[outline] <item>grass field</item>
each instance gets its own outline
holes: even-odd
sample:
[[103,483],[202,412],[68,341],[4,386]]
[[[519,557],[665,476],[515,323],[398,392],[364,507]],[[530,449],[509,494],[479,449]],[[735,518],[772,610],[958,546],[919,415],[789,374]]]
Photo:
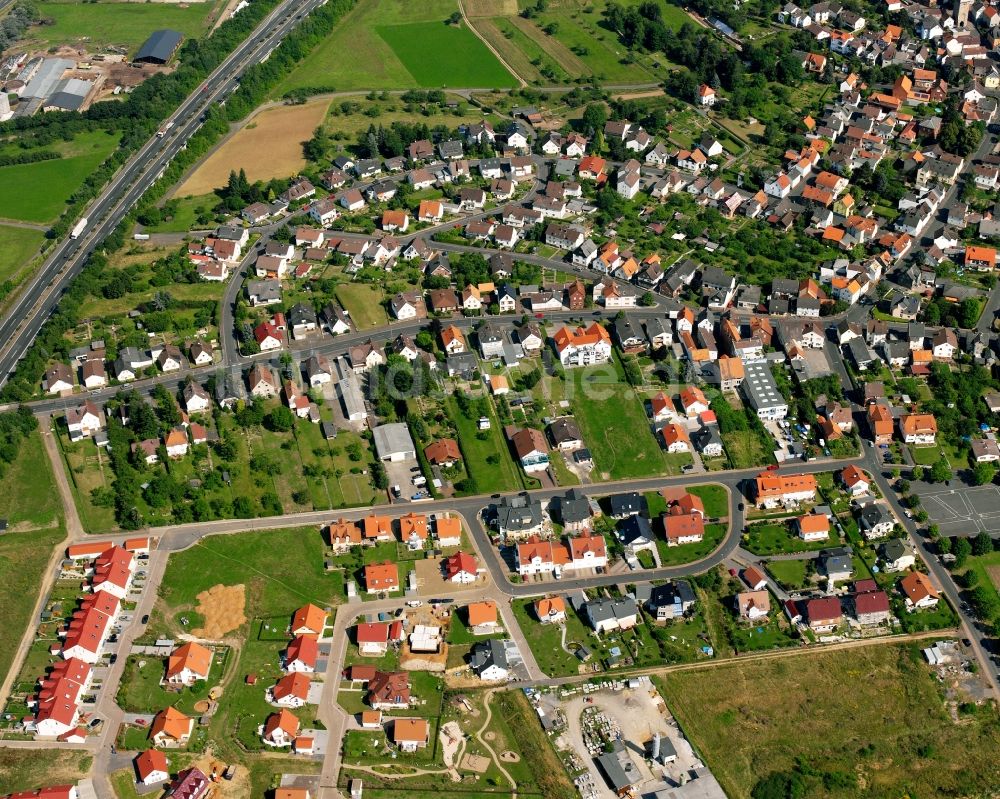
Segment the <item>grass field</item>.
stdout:
[[765,465],[768,461],[768,454],[760,438],[753,431],[740,431],[721,434],[726,452],[731,463],[731,467],[735,469],[747,468]]
[[[386,41],[376,31],[376,26],[397,25],[418,22],[438,21],[442,24],[457,8],[457,0],[429,0],[423,3],[408,3],[403,0],[365,0],[356,4],[322,43],[293,70],[275,90],[274,95],[279,96],[292,89],[318,86],[337,90],[402,88],[416,86],[414,79]],[[363,57],[345,58],[343,53],[357,53]]]
[[60,784],[75,783],[87,775],[90,770],[93,759],[91,754],[87,752],[62,749],[15,749],[7,747],[0,749],[0,785],[6,791],[12,792],[34,790],[42,786]]
[[[289,615],[297,608],[309,602],[322,607],[338,604],[342,597],[342,582],[337,577],[323,572],[323,543],[318,527],[304,527],[206,537],[192,548],[171,555],[159,592],[155,623],[165,632],[177,633],[183,628],[173,623],[174,616],[198,606],[197,594],[215,585],[246,585],[246,618]],[[282,553],[280,558],[273,557],[276,552]]]
[[495,19],[481,18],[471,20],[472,26],[497,49],[501,56],[522,79],[529,83],[542,80],[541,69],[547,66],[555,70],[558,78],[564,80],[567,76],[565,71],[561,70],[553,59],[549,58],[543,49],[531,40],[513,24],[515,18],[500,17]]
[[703,558],[715,550],[725,537],[729,527],[725,524],[706,524],[702,541],[669,547],[661,537],[657,539],[658,550],[662,566],[671,566],[694,562]]
[[[292,177],[306,164],[301,145],[311,138],[315,129],[324,119],[329,103],[321,100],[298,105],[267,109],[252,117],[249,122],[209,155],[180,186],[174,194],[178,197],[205,195],[226,184],[230,171],[244,169],[250,181]],[[266,159],[260,156],[266,152]]]
[[782,586],[787,589],[792,589],[804,587],[806,583],[806,560],[772,560],[767,565],[767,569]]
[[792,520],[777,520],[779,521],[755,523],[749,526],[749,537],[744,546],[751,552],[758,555],[768,555],[812,551],[839,544],[840,540],[835,528],[832,524],[830,534],[826,539],[818,541],[804,541],[793,529]]
[[993,793],[997,784],[995,753],[1000,741],[1000,719],[993,704],[987,703],[956,724],[943,705],[939,686],[919,653],[925,643],[906,646],[874,646],[843,652],[816,653],[787,660],[756,661],[667,675],[656,680],[670,708],[731,799],[748,798],[756,782],[771,773],[792,771],[798,758],[819,774],[804,777],[806,788],[795,796],[896,798],[903,796],[985,796]]
[[687,488],[688,492],[702,499],[706,516],[712,518],[723,518],[729,516],[729,494],[724,486],[716,484],[707,484],[709,485],[691,486]]
[[154,30],[165,28],[180,31],[187,38],[200,36],[216,19],[220,4],[217,0],[184,3],[82,2],[51,0],[44,0],[36,5],[41,18],[53,23],[32,28],[26,39],[49,46],[68,45],[85,47],[93,53],[110,45],[123,46],[134,52]]
[[[668,470],[664,453],[650,431],[643,406],[633,390],[625,383],[609,377],[607,367],[571,369],[567,371],[568,390],[572,390],[572,406],[585,443],[593,454],[596,472],[604,479],[625,479],[666,474]],[[607,424],[613,414],[615,425]]]
[[58,523],[61,516],[60,502],[50,464],[42,443],[41,433],[36,431],[23,442],[16,461],[9,467],[0,482],[0,518],[5,518],[12,530],[22,530],[54,527]]
[[[18,643],[27,625],[33,621],[30,617],[39,593],[39,587],[55,545],[64,539],[66,533],[60,526],[49,530],[6,534],[0,538],[0,583],[4,588],[5,601],[0,606],[0,677],[5,676],[11,667]],[[3,761],[0,755],[0,783],[6,787],[10,784],[3,779]]]
[[360,330],[387,325],[389,320],[382,302],[383,293],[371,283],[356,282],[338,284],[336,291],[337,298],[349,314],[357,329]]
[[0,167],[0,184],[8,187],[17,186],[19,190],[0,192],[0,218],[41,223],[51,222],[61,213],[69,197],[75,192],[82,182],[114,150],[116,138],[102,131],[79,134],[67,151],[66,157],[26,164]]
[[[463,97],[448,93],[448,99],[460,103],[457,109],[443,109],[439,106],[428,104],[424,110],[407,112],[398,97],[392,96],[387,100],[368,100],[359,95],[350,100],[358,110],[345,115],[340,109],[341,102],[334,100],[331,104],[323,127],[332,134],[346,134],[349,140],[353,140],[373,124],[389,127],[395,121],[411,124],[426,124],[432,127],[443,125],[449,128],[456,128],[469,122],[470,114],[480,116],[496,125],[502,124],[503,118],[497,115],[483,115],[476,109],[470,110]],[[420,196],[420,192],[413,192],[414,196]]]
[[0,241],[4,242],[4,246],[0,251],[0,284],[16,276],[18,272],[38,251],[44,240],[44,235],[42,231],[5,225],[0,225]]
[[507,88],[516,86],[515,80],[481,41],[464,26],[445,25],[437,20],[403,25],[378,25],[376,31],[390,47],[420,87],[448,87]]
[[[485,440],[479,440],[478,422],[467,417],[461,413],[454,398],[448,401],[449,413],[457,428],[460,447],[464,457],[464,464],[469,474],[475,481],[479,492],[487,493],[519,490],[523,487],[520,476],[519,466],[515,465],[511,458],[494,409],[491,404],[491,427]],[[487,459],[495,455],[498,463],[490,464]]]

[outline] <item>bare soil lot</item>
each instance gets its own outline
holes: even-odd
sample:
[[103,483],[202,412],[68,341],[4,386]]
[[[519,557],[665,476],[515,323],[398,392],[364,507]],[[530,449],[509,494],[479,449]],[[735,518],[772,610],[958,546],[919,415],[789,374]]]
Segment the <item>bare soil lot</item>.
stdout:
[[237,629],[246,622],[245,611],[245,588],[243,584],[228,586],[219,584],[196,595],[199,602],[197,611],[205,621],[203,627],[192,632],[197,636],[214,640],[220,639],[230,632]]
[[250,181],[294,176],[306,163],[302,151],[302,144],[311,138],[316,127],[324,120],[329,100],[317,100],[300,105],[269,108],[250,117],[245,125],[200,163],[175,192],[176,197],[200,196],[226,184],[230,171],[244,169]]

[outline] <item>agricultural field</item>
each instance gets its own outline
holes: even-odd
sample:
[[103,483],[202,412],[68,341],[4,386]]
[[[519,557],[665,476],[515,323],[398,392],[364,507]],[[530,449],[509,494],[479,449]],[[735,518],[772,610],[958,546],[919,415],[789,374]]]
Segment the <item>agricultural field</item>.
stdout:
[[79,187],[83,181],[113,151],[117,138],[103,131],[80,133],[72,142],[49,148],[58,151],[63,157],[31,163],[0,167],[0,185],[17,186],[19,191],[0,192],[0,218],[44,224],[55,220],[63,210],[68,199]]
[[[179,198],[204,195],[225,185],[231,171],[245,169],[248,181],[293,177],[306,165],[302,144],[311,138],[315,129],[324,120],[329,102],[318,100],[299,105],[268,108],[251,116],[247,123],[195,167],[173,194]],[[267,158],[261,158],[261,153],[267,153]]]
[[839,652],[811,653],[788,659],[759,660],[664,675],[655,679],[671,711],[730,797],[746,799],[762,780],[768,779],[753,796],[789,795],[765,791],[769,783],[797,784],[797,796],[849,797],[950,796],[989,795],[998,783],[994,754],[1000,742],[1000,718],[993,703],[970,707],[954,718],[942,699],[941,688],[920,653],[921,644],[872,646]]
[[481,40],[463,25],[447,25],[435,21],[400,25],[378,25],[376,31],[389,45],[420,87],[433,88],[450,86],[483,88],[512,87],[516,84],[512,77]]
[[27,43],[48,47],[68,46],[83,47],[92,52],[98,52],[108,47],[121,47],[133,54],[154,30],[166,28],[180,31],[187,38],[199,37],[214,24],[225,3],[215,0],[181,3],[94,2],[80,3],[73,0],[44,0],[36,4],[40,17],[48,23],[31,28],[26,38]]
[[0,784],[6,790],[13,792],[34,790],[43,785],[74,783],[88,775],[93,761],[92,755],[86,751],[63,749],[17,749],[5,747],[0,750]]
[[[65,538],[65,531],[61,526],[49,529],[27,532],[9,533],[0,538],[0,582],[4,587],[6,600],[0,607],[0,682],[11,667],[18,643],[26,627],[31,621],[31,615],[39,594],[39,589],[55,546]],[[3,759],[0,755],[0,784],[7,786],[10,782],[4,780]]]
[[44,234],[41,230],[4,225],[0,225],[0,240],[4,241],[4,246],[0,253],[0,284],[15,278],[21,269],[39,250],[44,240]]
[[[275,97],[302,88],[344,91],[362,89],[390,89],[453,86],[511,87],[515,81],[472,32],[463,27],[446,26],[445,21],[459,9],[456,0],[433,0],[417,4],[394,0],[363,0],[348,13],[325,41],[300,63],[275,90]],[[344,58],[344,52],[362,55],[358,58]]]

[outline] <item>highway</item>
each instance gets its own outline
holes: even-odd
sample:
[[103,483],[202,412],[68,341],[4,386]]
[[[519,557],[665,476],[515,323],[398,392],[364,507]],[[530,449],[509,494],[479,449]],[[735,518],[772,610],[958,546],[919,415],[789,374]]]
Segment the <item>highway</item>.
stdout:
[[238,88],[240,75],[249,65],[263,61],[304,15],[321,5],[324,0],[284,0],[255,30],[180,106],[159,129],[168,131],[164,136],[154,135],[133,155],[83,213],[90,223],[79,239],[65,238],[55,249],[26,286],[0,322],[0,387],[5,383],[45,322],[57,306],[70,280],[81,271],[90,255],[106,236],[116,228],[202,124],[202,114],[214,104],[224,104],[226,97]]

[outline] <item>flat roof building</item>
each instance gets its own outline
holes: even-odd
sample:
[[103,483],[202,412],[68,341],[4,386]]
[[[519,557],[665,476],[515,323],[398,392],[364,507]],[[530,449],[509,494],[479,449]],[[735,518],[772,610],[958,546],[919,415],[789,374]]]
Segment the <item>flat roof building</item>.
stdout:
[[770,367],[766,362],[753,362],[744,364],[745,377],[740,389],[745,399],[761,420],[782,419],[786,417],[788,410],[787,402],[778,388]]

